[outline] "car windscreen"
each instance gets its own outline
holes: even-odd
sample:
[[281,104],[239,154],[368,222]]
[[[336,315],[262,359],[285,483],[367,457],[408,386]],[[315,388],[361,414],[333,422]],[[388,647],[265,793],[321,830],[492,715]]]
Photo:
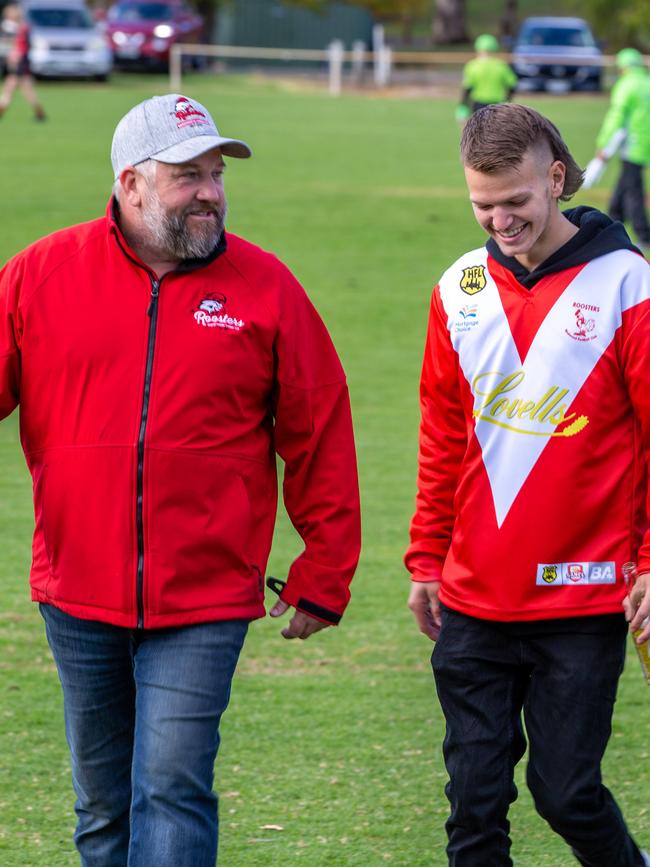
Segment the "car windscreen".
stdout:
[[517,40],[518,44],[545,46],[578,47],[595,47],[595,42],[591,33],[584,28],[554,27],[547,27],[534,25],[523,28]]
[[28,17],[32,26],[44,28],[83,29],[93,29],[95,25],[93,19],[85,8],[69,8],[44,7],[28,9]]
[[133,22],[144,21],[155,21],[166,20],[172,17],[172,11],[169,5],[162,3],[144,3],[140,4],[124,3],[111,8],[108,15],[109,20],[117,20]]

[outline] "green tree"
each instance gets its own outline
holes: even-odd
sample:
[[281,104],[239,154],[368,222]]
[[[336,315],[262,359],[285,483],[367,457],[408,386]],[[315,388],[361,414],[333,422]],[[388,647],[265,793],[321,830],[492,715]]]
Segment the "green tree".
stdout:
[[645,51],[650,50],[650,16],[648,6],[648,0],[584,0],[587,15],[597,34],[608,40],[608,47],[612,50],[625,45],[630,45]]
[[466,24],[465,13],[465,0],[436,0],[436,8],[432,26],[433,39],[438,44],[455,44],[469,41],[469,37]]

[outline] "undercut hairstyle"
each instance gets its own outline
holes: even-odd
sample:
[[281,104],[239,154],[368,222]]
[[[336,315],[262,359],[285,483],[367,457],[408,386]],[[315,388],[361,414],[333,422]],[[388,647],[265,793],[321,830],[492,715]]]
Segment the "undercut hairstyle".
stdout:
[[485,106],[473,114],[466,123],[461,137],[460,152],[463,165],[476,171],[487,174],[497,173],[517,167],[529,150],[539,150],[547,145],[553,160],[562,162],[566,170],[565,184],[560,200],[567,201],[578,191],[583,182],[584,173],[572,156],[560,133],[553,123],[534,110],[524,105],[512,103],[504,103]]

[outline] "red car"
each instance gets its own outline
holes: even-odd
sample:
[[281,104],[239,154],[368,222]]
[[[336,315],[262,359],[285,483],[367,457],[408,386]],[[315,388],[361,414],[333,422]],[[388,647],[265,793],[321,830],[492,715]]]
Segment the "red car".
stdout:
[[129,67],[163,69],[168,68],[170,47],[176,42],[195,43],[205,41],[205,19],[182,0],[125,0],[110,7],[106,17],[106,29],[113,51],[115,67]]

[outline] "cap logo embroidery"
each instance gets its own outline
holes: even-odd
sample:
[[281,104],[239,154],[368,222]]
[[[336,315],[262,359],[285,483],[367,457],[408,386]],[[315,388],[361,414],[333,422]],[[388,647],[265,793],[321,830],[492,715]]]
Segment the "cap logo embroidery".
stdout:
[[205,114],[193,106],[191,102],[186,97],[180,97],[176,102],[173,114],[178,119],[177,128],[180,129],[188,126],[197,125],[205,125],[209,127],[210,123],[206,118]]

